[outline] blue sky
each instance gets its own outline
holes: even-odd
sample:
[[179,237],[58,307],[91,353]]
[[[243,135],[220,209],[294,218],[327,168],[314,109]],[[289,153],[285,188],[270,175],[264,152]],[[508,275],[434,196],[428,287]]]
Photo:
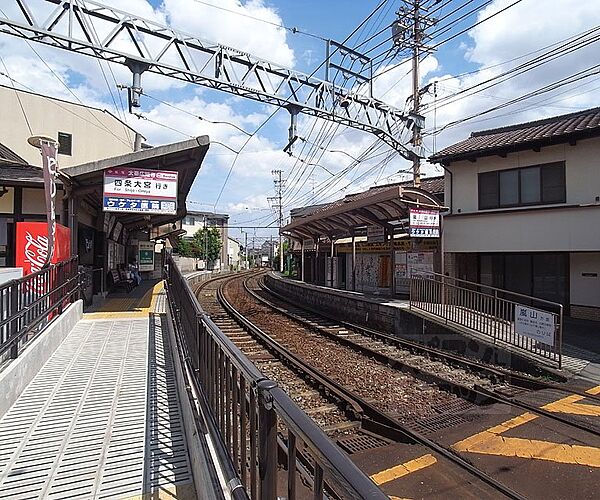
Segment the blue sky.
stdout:
[[[571,0],[547,0],[541,10],[539,0],[477,0],[467,4],[466,0],[442,0],[433,7],[441,23],[429,31],[441,30],[466,12],[475,11],[432,41],[433,45],[481,20],[482,24],[443,44],[422,62],[421,86],[437,81],[437,99],[430,93],[424,95],[426,121],[424,155],[467,137],[471,131],[561,114],[597,105],[598,78],[597,74],[512,105],[511,100],[597,64],[597,42],[590,43],[559,58],[476,93],[501,74],[528,61],[564,41],[600,24],[600,11],[594,3]],[[232,225],[275,225],[268,198],[274,195],[272,169],[282,169],[287,182],[284,194],[284,209],[331,200],[376,184],[411,178],[404,172],[409,165],[397,156],[387,155],[381,143],[370,150],[372,158],[350,168],[351,158],[363,154],[374,141],[368,134],[303,117],[299,121],[299,134],[309,142],[299,143],[295,151],[305,162],[287,156],[281,151],[287,142],[288,112],[281,109],[245,146],[232,167],[236,154],[214,142],[190,193],[188,209],[213,210],[231,214]],[[144,75],[141,113],[147,120],[124,114],[118,99],[116,108],[95,60],[50,48],[35,46],[55,73],[51,75],[24,41],[3,35],[0,39],[0,56],[12,77],[35,91],[72,100],[74,92],[82,102],[111,110],[145,135],[148,143],[155,145],[178,141],[201,133],[238,151],[248,137],[230,125],[213,125],[194,117],[199,115],[208,120],[230,122],[251,133],[274,111],[272,107],[154,75]],[[372,0],[218,0],[128,0],[107,0],[103,2],[170,25],[205,39],[219,42],[309,73],[323,61],[325,44],[319,37],[343,41],[381,2]],[[376,96],[403,110],[410,92],[409,64],[398,65],[403,57],[392,54],[382,60],[375,86]],[[348,43],[353,47],[392,22],[401,0],[388,0]],[[128,69],[117,65],[111,68],[118,83],[131,83]],[[314,37],[278,28],[272,24],[282,24],[318,36]],[[15,13],[16,0],[5,0],[2,10]],[[274,235],[273,229],[257,229],[257,239]],[[425,163],[425,175],[439,175],[441,171]],[[389,41],[369,54],[375,55],[391,47]],[[44,0],[35,0],[32,5],[43,10]],[[110,90],[116,95],[115,82],[109,82]],[[387,30],[376,42],[392,34]],[[375,41],[361,48],[369,50]],[[455,15],[451,11],[463,6]],[[237,11],[231,13],[217,7]]]

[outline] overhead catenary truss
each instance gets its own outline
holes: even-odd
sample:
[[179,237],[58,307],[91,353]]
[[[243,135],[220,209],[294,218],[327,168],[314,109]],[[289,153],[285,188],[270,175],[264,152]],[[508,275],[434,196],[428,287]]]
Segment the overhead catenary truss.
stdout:
[[139,78],[144,71],[151,72],[285,108],[293,115],[299,112],[338,123],[373,134],[393,148],[406,159],[413,160],[416,153],[401,142],[400,135],[405,126],[412,126],[412,119],[399,110],[369,95],[346,89],[335,84],[256,57],[246,52],[216,43],[209,42],[148,19],[89,0],[3,0],[0,12],[0,32],[74,52],[126,65],[134,72],[133,92],[141,93]]

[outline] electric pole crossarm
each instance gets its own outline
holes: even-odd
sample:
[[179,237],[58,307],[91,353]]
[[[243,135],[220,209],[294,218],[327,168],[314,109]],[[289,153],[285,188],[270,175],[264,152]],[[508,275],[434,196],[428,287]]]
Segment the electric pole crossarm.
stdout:
[[327,81],[258,58],[237,49],[206,41],[163,25],[91,0],[46,0],[40,5],[57,6],[42,14],[33,15],[32,0],[4,0],[2,9],[8,17],[0,17],[0,32],[52,46],[114,62],[142,68],[139,72],[148,71],[281,107],[297,105],[302,113],[338,123],[380,136],[387,136],[387,142],[403,156],[411,159],[413,154],[396,136],[407,118],[403,112],[365,94],[356,93]]

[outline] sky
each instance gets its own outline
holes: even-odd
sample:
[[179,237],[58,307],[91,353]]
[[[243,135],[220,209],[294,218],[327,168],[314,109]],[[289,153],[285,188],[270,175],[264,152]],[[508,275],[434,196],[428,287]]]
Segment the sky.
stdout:
[[[127,113],[126,94],[116,88],[116,83],[130,85],[132,75],[126,67],[0,34],[0,83],[110,110],[144,135],[148,144],[161,145],[208,133],[212,144],[188,198],[188,209],[230,214],[231,235],[243,241],[243,229],[257,244],[276,233],[277,220],[270,198],[275,196],[272,170],[284,171],[283,207],[286,218],[291,208],[330,201],[375,185],[410,179],[409,163],[370,134],[301,114],[298,119],[298,139],[290,156],[282,152],[288,141],[289,111],[222,92],[148,73],[141,76],[144,93],[138,118]],[[427,29],[431,50],[420,61],[420,83],[425,123],[422,153],[425,157],[469,136],[471,132],[573,112],[599,105],[596,97],[600,84],[597,38],[600,34],[600,9],[594,1],[554,0],[424,0],[435,23]],[[373,58],[373,96],[400,110],[410,110],[411,74],[406,51],[393,47],[390,27],[403,3],[399,0],[189,0],[103,0],[103,4],[119,8],[206,40],[232,47],[292,69],[324,78],[325,39],[343,42]],[[3,0],[0,4],[0,17],[22,18],[15,0]],[[43,0],[27,0],[34,14],[41,17],[54,6]],[[440,167],[423,162],[424,176],[442,175]],[[344,81],[340,72],[331,72],[337,85],[352,87],[352,79]],[[347,64],[350,58],[333,54],[331,61]],[[405,142],[411,133],[404,129],[400,135]]]

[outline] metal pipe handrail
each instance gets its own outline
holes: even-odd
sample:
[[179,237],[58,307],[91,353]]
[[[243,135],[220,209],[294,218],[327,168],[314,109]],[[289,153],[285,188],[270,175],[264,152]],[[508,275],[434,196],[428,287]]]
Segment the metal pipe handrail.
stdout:
[[0,285],[0,293],[5,289],[15,285],[17,283],[23,283],[34,280],[37,277],[47,273],[49,269],[64,267],[70,263],[78,261],[78,256],[74,256],[66,260],[51,265],[33,273],[27,275],[20,278],[16,278],[8,281]]
[[[36,272],[17,279],[11,280],[0,286],[0,356],[4,356],[7,351],[11,360],[18,357],[20,348],[42,331],[40,327],[45,321],[50,321],[56,312],[61,313],[64,306],[78,296],[81,287],[77,263],[79,259],[75,256],[64,261],[50,265]],[[33,330],[38,330],[35,335],[29,335]]]
[[[451,280],[480,288],[484,288],[506,294],[509,294],[513,296],[522,298],[527,300],[531,300],[554,306],[562,306],[562,304],[544,299],[519,293],[485,284],[470,281],[459,278],[448,276],[438,273],[429,271],[424,275],[442,278],[442,283],[447,280]],[[420,278],[420,275],[415,275],[410,278]]]
[[[287,448],[288,462],[288,498],[294,498],[296,475],[303,466],[298,462],[304,453],[314,461],[312,487],[316,498],[322,498],[325,489],[330,489],[343,496],[354,498],[386,499],[385,495],[354,463],[335,446],[323,432],[289,397],[275,382],[264,377],[258,369],[201,309],[186,280],[171,260],[167,265],[168,281],[173,282],[167,289],[178,327],[187,327],[188,331],[182,331],[179,338],[186,342],[186,358],[192,365],[199,387],[205,397],[217,430],[215,438],[220,440],[231,454],[229,458],[235,465],[239,480],[251,497],[269,500],[277,497],[278,439],[278,424],[288,428]],[[302,450],[295,448],[296,439],[300,439],[305,445]],[[246,441],[246,435],[250,435],[250,447]]]

